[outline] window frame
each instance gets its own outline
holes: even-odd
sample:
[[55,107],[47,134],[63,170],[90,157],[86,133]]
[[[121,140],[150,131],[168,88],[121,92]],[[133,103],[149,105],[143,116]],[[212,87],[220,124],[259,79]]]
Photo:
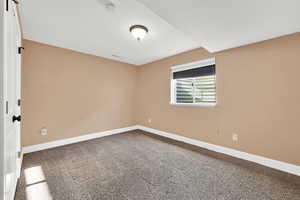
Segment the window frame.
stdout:
[[[217,70],[216,65],[215,58],[209,58],[211,59],[207,59],[194,62],[176,66],[171,67],[170,74],[170,99],[170,105],[181,106],[191,106],[210,107],[215,107],[217,104]],[[216,70],[215,76],[216,96],[216,102],[210,102],[190,103],[177,103],[176,100],[176,79],[173,79],[173,73],[176,72],[203,67],[208,66],[210,65],[215,65],[215,72]],[[185,78],[188,79],[195,79],[195,77],[193,78]]]

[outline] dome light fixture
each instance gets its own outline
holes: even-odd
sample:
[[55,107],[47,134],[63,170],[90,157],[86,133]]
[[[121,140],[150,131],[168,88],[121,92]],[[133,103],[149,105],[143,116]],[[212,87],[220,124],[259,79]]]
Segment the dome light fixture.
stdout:
[[135,25],[131,26],[129,30],[133,36],[136,40],[141,41],[143,39],[144,39],[148,32],[148,30],[145,26],[141,25]]

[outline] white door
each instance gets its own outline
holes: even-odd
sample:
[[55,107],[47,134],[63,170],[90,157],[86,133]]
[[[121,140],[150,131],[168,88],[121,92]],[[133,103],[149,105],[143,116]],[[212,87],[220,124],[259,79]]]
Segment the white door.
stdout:
[[16,128],[16,139],[17,143],[16,148],[18,157],[17,160],[17,172],[18,178],[20,177],[21,167],[21,151],[22,153],[21,146],[21,54],[23,49],[22,44],[22,39],[21,26],[19,20],[19,18],[16,6],[14,6],[14,14],[15,12],[14,19],[14,25],[16,29],[15,32],[15,46],[17,49],[15,61],[16,61],[15,66],[16,71],[15,72],[15,78],[16,76],[15,83],[16,83],[15,90],[16,97],[15,98],[15,114],[16,116],[20,116],[19,120],[15,123],[14,124]]
[[20,83],[21,63],[20,59],[19,48],[21,45],[21,35],[20,28],[15,4],[12,0],[8,0],[7,10],[5,11],[4,18],[4,96],[6,108],[5,110],[4,135],[4,191],[5,200],[13,200],[16,188],[17,183],[17,179],[19,178],[21,163],[20,162],[20,107],[19,103],[20,95]]

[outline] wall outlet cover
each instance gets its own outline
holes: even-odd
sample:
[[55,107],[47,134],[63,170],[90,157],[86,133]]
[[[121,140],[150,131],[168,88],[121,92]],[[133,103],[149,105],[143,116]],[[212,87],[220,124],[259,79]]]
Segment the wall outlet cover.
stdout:
[[41,135],[43,136],[47,135],[47,129],[46,128],[42,128],[40,132]]
[[238,134],[234,134],[236,133],[232,134],[232,140],[236,142],[238,141]]

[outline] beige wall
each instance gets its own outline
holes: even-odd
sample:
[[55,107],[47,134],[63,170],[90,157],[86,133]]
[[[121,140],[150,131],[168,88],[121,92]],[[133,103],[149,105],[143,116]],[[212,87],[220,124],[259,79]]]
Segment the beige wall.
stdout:
[[[219,145],[295,164],[300,165],[300,94],[299,90],[300,80],[300,33],[263,42],[212,54],[201,48],[149,64],[138,68],[137,108],[135,109],[136,123],[142,125]],[[216,57],[217,75],[217,98],[218,104],[215,108],[199,107],[187,107],[170,105],[170,67],[212,57]],[[238,133],[239,141],[235,143],[232,139],[232,133]],[[152,123],[148,123],[148,118],[152,118]]]
[[[300,165],[299,149],[300,145],[300,104],[299,80],[300,68],[300,33],[213,54],[211,54],[201,48],[138,67],[122,63],[29,41],[23,41],[26,49],[23,59],[22,84],[22,113],[23,117],[22,130],[22,141],[24,146],[36,144],[91,133],[134,125],[138,124],[227,147],[295,164]],[[215,108],[199,107],[185,107],[170,105],[170,67],[212,57],[216,57],[217,67],[217,98],[218,104]],[[47,127],[49,134],[43,137],[38,133],[42,127]],[[231,140],[232,133],[238,133],[239,141],[235,143]],[[148,118],[152,118],[152,123],[148,123]]]
[[[125,127],[133,125],[133,101],[135,97],[136,75],[136,67],[127,64],[59,48],[24,40],[25,49],[23,57],[22,76],[22,142],[23,146],[31,145],[61,139],[102,131]],[[40,130],[43,126],[48,129],[48,136],[40,136]]]

